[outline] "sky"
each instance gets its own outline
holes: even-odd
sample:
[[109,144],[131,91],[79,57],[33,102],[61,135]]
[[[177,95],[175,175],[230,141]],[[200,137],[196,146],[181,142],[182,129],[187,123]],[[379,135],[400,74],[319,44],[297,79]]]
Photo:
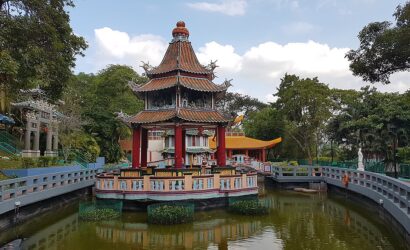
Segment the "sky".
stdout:
[[[199,1],[187,0],[148,1],[122,0],[117,2],[96,0],[74,0],[75,8],[68,9],[74,33],[84,37],[89,45],[84,57],[78,57],[74,72],[96,73],[110,64],[122,64],[132,66],[138,73],[142,73],[141,60],[155,66],[159,64],[172,37],[171,33],[177,21],[183,20],[190,32],[190,40],[200,62],[205,65],[212,60],[217,60],[215,83],[220,84],[226,79],[233,79],[230,91],[246,94],[266,102],[274,100],[274,94],[285,73],[298,75],[302,77],[317,77],[332,88],[357,89],[370,84],[353,75],[349,69],[349,63],[345,57],[346,52],[359,46],[357,36],[361,29],[370,22],[381,21],[394,21],[393,14],[398,4],[404,4],[405,0],[208,0]],[[403,72],[392,75],[390,85],[374,84],[380,91],[395,92],[404,92],[410,88],[410,72]]]

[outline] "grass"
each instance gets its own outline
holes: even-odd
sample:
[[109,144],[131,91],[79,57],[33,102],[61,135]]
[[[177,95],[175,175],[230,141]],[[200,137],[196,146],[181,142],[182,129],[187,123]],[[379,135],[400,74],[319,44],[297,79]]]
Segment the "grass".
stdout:
[[11,179],[5,175],[1,172],[0,173],[0,181],[3,180],[4,180]]

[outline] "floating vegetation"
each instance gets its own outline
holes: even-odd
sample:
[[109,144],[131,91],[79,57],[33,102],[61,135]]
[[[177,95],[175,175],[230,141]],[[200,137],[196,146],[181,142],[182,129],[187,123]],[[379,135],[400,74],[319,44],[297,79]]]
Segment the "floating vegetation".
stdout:
[[80,219],[88,221],[93,221],[110,220],[114,219],[119,218],[121,214],[113,209],[109,208],[95,208],[97,209],[92,209],[81,211],[79,214]]
[[122,213],[122,201],[98,200],[90,201],[80,202],[79,209],[79,218],[83,220],[90,221],[112,220],[120,217]]
[[187,203],[158,203],[160,204],[155,204],[148,206],[148,222],[154,224],[162,224],[164,225],[179,224],[191,222],[193,221],[194,211],[194,205]]
[[261,204],[260,204],[258,200],[240,200],[242,201],[237,201],[232,203],[229,207],[229,211],[233,213],[245,215],[264,215],[269,213],[269,211],[267,207]]

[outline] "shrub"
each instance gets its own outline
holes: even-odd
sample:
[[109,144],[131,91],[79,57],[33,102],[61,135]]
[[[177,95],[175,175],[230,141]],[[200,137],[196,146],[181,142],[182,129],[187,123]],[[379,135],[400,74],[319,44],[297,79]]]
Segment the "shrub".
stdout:
[[245,215],[263,215],[268,214],[269,211],[268,208],[260,204],[258,200],[241,200],[243,201],[239,201],[232,203],[229,208],[229,211],[233,213]]
[[188,206],[181,204],[162,204],[160,205],[154,204],[153,207],[148,209],[148,222],[154,224],[164,224],[168,225],[173,224],[180,224],[189,222],[193,221],[194,210],[193,207]]
[[36,166],[36,160],[34,158],[24,157],[22,159],[22,164],[24,168],[31,168]]
[[299,165],[297,161],[289,161],[289,163],[288,164],[292,166],[298,166]]
[[51,159],[51,157],[42,156],[38,158],[37,161],[37,167],[48,167],[49,165],[49,163]]
[[105,208],[97,208],[95,209],[88,209],[80,212],[79,215],[79,217],[83,220],[92,221],[111,220],[120,217],[120,213],[114,210],[115,209]]

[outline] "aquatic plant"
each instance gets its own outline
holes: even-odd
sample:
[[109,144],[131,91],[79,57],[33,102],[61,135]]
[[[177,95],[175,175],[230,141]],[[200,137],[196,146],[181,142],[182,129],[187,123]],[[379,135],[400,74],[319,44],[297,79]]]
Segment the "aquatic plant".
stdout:
[[80,212],[79,215],[80,219],[90,221],[94,221],[109,220],[114,219],[120,217],[120,213],[110,208],[98,208],[94,209],[88,209]]
[[233,213],[245,215],[263,215],[268,214],[269,211],[268,208],[260,204],[258,200],[243,200],[241,201],[237,201],[231,204],[229,208],[229,211]]
[[152,208],[148,208],[148,222],[154,224],[163,224],[167,225],[174,224],[180,224],[189,222],[193,221],[194,210],[193,206],[181,204],[154,204]]

